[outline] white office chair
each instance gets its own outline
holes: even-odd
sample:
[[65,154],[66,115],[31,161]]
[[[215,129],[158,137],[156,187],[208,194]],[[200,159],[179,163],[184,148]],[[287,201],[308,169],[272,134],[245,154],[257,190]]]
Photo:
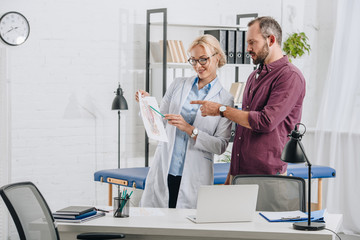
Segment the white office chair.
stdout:
[[[30,182],[22,182],[6,185],[0,188],[0,194],[3,199],[16,226],[20,239],[21,240],[60,240],[56,224],[49,208],[44,198],[34,184]],[[119,233],[84,233],[77,236],[78,239],[89,239],[98,240],[117,239],[124,238],[126,235]]]

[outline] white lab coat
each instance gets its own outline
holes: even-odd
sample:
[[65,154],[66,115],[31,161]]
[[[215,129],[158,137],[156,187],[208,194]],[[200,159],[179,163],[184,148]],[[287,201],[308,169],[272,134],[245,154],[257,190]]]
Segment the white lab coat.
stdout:
[[[193,126],[197,127],[199,131],[196,141],[190,138],[187,147],[183,171],[176,208],[196,208],[198,188],[202,185],[212,185],[214,180],[213,171],[213,158],[214,154],[221,154],[226,150],[230,137],[231,121],[226,118],[218,116],[212,116],[202,117],[201,112],[199,107]],[[145,186],[140,205],[143,207],[154,207],[167,208],[169,196],[168,192],[167,177],[172,155],[176,132],[176,127],[166,123],[165,126],[169,142],[159,142],[147,177]],[[160,104],[160,109],[162,113],[180,114],[183,105],[188,96],[196,76],[188,78],[176,78],[167,91]],[[218,79],[210,90],[204,100],[216,102],[229,106],[233,106],[233,98],[230,93],[224,90]]]

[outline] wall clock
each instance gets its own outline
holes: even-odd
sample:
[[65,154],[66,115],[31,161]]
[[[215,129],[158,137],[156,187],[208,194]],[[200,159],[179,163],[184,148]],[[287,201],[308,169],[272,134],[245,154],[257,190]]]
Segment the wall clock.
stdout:
[[0,38],[7,44],[13,46],[15,46],[23,44],[27,39],[29,35],[30,31],[30,26],[28,20],[20,13],[12,11],[13,12],[8,12],[3,15],[0,19]]

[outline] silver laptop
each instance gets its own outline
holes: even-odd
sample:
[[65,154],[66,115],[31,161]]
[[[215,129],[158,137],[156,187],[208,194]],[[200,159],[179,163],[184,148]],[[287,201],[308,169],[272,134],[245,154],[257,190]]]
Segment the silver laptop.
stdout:
[[253,221],[256,207],[258,192],[258,185],[212,185],[208,186],[201,186],[198,192],[197,209],[196,216],[188,216],[187,218],[196,223],[226,222],[230,222]]

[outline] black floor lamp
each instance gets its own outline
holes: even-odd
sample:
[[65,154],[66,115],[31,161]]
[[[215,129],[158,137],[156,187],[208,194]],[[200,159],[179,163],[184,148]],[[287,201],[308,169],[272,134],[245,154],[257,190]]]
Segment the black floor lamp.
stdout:
[[[116,96],[113,101],[112,104],[112,110],[118,110],[118,167],[120,170],[120,110],[128,110],[128,107],[127,102],[123,95],[123,91],[119,83],[119,86],[116,92]],[[118,185],[118,192],[120,192],[120,189]]]
[[[304,222],[294,223],[293,225],[294,229],[301,230],[314,231],[321,230],[325,228],[325,224],[321,223],[311,222],[311,167],[312,165],[306,156],[304,148],[301,142],[302,136],[306,133],[306,129],[305,125],[301,123],[297,123],[293,131],[289,134],[290,140],[286,144],[282,152],[281,159],[282,161],[290,163],[302,163],[306,162],[308,166],[308,221]],[[304,132],[300,133],[297,128],[301,125],[304,127]]]

